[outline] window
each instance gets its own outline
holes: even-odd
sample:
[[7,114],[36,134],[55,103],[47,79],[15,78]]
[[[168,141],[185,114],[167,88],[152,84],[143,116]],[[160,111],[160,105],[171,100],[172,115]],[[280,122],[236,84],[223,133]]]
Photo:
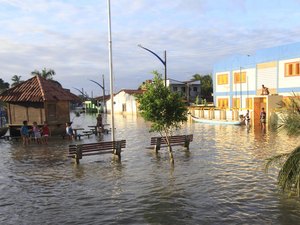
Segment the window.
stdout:
[[181,91],[185,93],[185,89],[186,91],[185,87],[181,87]]
[[217,84],[219,85],[223,85],[228,84],[228,74],[221,74],[217,76]]
[[232,98],[232,108],[240,108],[240,98]]
[[193,87],[193,91],[196,92],[197,92],[197,87]]
[[228,108],[228,99],[226,98],[219,98],[218,101],[218,107],[223,109]]
[[253,99],[251,98],[246,98],[246,108],[248,109],[252,109],[252,107]]
[[122,112],[126,112],[126,104],[122,104]]
[[246,72],[235,72],[234,75],[234,81],[235,85],[237,83],[246,83]]
[[178,88],[177,87],[173,87],[173,91],[176,92],[177,92]]
[[292,62],[290,63],[285,63],[285,76],[299,76],[300,74],[300,63],[298,62]]

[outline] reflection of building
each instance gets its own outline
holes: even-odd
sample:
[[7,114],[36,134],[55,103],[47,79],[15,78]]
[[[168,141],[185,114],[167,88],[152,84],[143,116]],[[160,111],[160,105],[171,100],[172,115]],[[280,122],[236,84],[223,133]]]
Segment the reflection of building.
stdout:
[[[254,55],[248,56],[236,56],[224,59],[215,65],[213,74],[214,94],[214,102],[217,107],[222,108],[244,110],[248,109],[253,110],[255,115],[263,106],[269,110],[272,104],[273,109],[276,105],[275,99],[281,99],[272,96],[277,95],[286,96],[290,96],[294,93],[300,93],[300,43],[291,44],[257,51]],[[262,84],[269,88],[270,94],[269,96],[261,96]]]
[[167,85],[170,89],[172,92],[176,92],[178,93],[185,98],[187,102],[195,102],[197,96],[201,97],[200,96],[200,81],[179,81],[171,79],[168,79],[167,81]]
[[[0,100],[4,101],[7,105],[9,125],[12,131],[14,127],[20,127],[23,121],[27,120],[29,125],[35,122],[42,125],[44,121],[47,121],[53,134],[64,132],[65,127],[65,123],[70,121],[70,102],[75,101],[80,102],[80,99],[69,91],[65,89],[63,89],[59,83],[55,81],[45,79],[40,76],[36,76],[21,83],[14,87],[3,92],[0,96]],[[18,132],[14,135],[19,135],[19,130]]]
[[[134,114],[138,112],[138,106],[137,104],[135,95],[137,94],[141,94],[144,92],[141,90],[133,90],[125,89],[120,91],[114,95],[114,112],[117,113],[132,113]],[[109,99],[106,103],[107,108],[107,112],[110,113],[111,111],[111,99]]]

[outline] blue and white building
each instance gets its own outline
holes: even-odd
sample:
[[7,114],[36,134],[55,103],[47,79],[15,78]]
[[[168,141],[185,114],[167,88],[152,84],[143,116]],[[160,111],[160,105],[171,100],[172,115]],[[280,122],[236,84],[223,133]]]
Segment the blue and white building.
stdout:
[[[214,89],[214,103],[219,108],[225,108],[230,110],[235,109],[242,111],[248,109],[257,115],[262,107],[264,107],[268,110],[275,107],[278,101],[284,97],[293,95],[293,93],[300,94],[300,42],[281,46],[259,50],[255,54],[249,55],[239,55],[230,57],[223,60],[214,65],[213,77]],[[270,94],[266,96],[261,95],[263,85],[269,88]]]

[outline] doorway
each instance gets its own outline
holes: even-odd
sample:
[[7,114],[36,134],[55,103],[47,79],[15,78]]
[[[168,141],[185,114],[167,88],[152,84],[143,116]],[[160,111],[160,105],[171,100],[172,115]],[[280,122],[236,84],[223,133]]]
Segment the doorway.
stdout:
[[253,111],[254,113],[252,122],[255,128],[260,126],[260,114],[262,107],[263,109],[264,107],[267,112],[266,102],[266,100],[267,102],[266,97],[255,97],[254,100],[254,107]]

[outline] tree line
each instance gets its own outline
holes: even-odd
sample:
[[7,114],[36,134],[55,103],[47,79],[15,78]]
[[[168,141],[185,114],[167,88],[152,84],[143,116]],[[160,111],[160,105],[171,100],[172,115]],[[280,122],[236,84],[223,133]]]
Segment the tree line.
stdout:
[[[13,75],[11,79],[12,83],[10,85],[9,83],[4,81],[4,80],[0,78],[0,93],[1,93],[7,89],[11,87],[13,87],[23,82],[24,82],[21,78],[22,76],[17,75]],[[52,69],[43,68],[41,71],[37,70],[32,71],[31,74],[32,76],[36,76],[37,75],[41,76],[46,79],[53,80],[53,76],[56,74],[54,70]]]

